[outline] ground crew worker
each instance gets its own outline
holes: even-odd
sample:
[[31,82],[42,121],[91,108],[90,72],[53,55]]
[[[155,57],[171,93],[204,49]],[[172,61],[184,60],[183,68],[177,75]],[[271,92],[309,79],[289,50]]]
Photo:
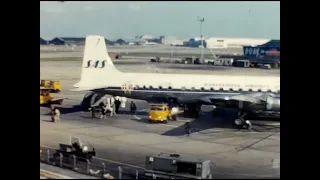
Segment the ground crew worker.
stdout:
[[105,105],[103,104],[105,103],[100,103],[101,113],[100,119],[104,119],[102,118],[106,119],[106,115],[107,109]]
[[186,136],[190,136],[191,132],[191,122],[189,121],[188,120],[185,124],[185,133],[188,135]]
[[112,114],[117,115],[116,110],[116,106],[115,101],[112,105],[111,103],[110,109],[111,107],[110,112],[110,116],[112,116],[114,115]]
[[56,122],[56,121],[60,122],[60,113],[59,109],[55,107],[52,105],[51,106],[51,118],[52,122]]
[[135,103],[132,101],[131,100],[130,109],[131,115],[134,115],[137,108]]
[[54,113],[55,111],[55,118],[57,122],[60,122],[60,112],[58,108],[55,108]]
[[115,100],[114,105],[115,103],[115,111],[118,115],[119,111],[119,108],[121,104],[121,101],[119,100]]
[[53,105],[50,105],[51,121],[54,122],[55,122],[55,114],[54,110],[55,110]]
[[90,109],[89,107],[89,109],[91,113],[91,117],[92,119],[96,118],[95,115],[95,107],[93,106],[92,105]]

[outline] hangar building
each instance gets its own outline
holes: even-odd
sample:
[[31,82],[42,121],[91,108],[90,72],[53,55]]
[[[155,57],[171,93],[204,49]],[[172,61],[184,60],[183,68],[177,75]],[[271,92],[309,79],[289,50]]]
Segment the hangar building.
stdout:
[[[53,38],[53,39],[49,41],[49,44],[58,45],[84,45],[85,43],[85,38],[75,37],[57,37]],[[106,44],[108,45],[112,45],[115,43],[107,39],[105,39]]]
[[[189,41],[184,42],[184,46],[189,47],[197,47],[201,46],[201,39],[200,37],[196,37],[194,38],[190,38]],[[207,43],[204,37],[203,39],[203,43],[204,47],[207,47]]]
[[42,38],[40,36],[40,45],[46,45],[48,42]]

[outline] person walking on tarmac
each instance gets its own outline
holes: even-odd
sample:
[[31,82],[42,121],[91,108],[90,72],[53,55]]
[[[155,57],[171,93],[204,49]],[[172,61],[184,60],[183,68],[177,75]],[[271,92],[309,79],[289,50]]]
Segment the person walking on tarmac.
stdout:
[[132,101],[131,100],[130,109],[131,115],[134,115],[137,108],[135,103]]
[[117,101],[116,99],[114,103],[115,105],[115,113],[119,114],[119,110],[121,103],[121,102],[118,98]]
[[188,135],[186,136],[190,136],[191,132],[191,122],[189,120],[185,123],[184,127],[185,125],[185,133]]
[[55,117],[57,122],[60,122],[60,110],[59,109],[55,107],[55,112],[54,110],[55,114]]
[[117,115],[116,110],[116,103],[113,103],[110,107],[110,116]]
[[55,107],[52,105],[51,106],[51,118],[52,122],[56,122],[56,121],[60,122],[60,113],[59,109]]
[[89,109],[91,113],[91,118],[94,119],[96,118],[95,113],[95,107],[93,106],[92,105],[90,109],[89,107]]
[[51,121],[54,122],[55,122],[55,117],[54,106],[52,105],[50,105]]
[[100,119],[104,119],[102,118],[106,119],[106,115],[107,109],[104,103],[101,102],[100,105],[101,110],[101,114]]

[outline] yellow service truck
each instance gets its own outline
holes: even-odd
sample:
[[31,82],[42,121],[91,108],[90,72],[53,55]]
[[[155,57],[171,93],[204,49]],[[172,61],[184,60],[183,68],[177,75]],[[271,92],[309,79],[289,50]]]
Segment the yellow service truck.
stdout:
[[161,122],[168,123],[169,120],[177,120],[177,115],[181,113],[183,113],[183,111],[181,111],[177,108],[175,107],[171,108],[166,104],[152,104],[151,106],[150,104],[149,117],[149,121],[150,123],[155,122]]
[[50,90],[50,92],[54,92],[56,93],[61,92],[62,88],[60,81],[45,80],[41,80],[40,83],[40,88],[44,88],[48,90]]
[[53,98],[52,95],[51,97],[49,92],[45,92],[41,90],[40,91],[40,105],[44,105],[57,104],[62,104],[63,100],[63,98]]

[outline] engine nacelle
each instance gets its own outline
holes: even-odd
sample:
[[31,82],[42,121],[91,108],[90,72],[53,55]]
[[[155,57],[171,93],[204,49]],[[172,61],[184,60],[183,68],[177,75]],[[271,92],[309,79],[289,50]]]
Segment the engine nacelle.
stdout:
[[280,98],[276,98],[269,96],[268,96],[266,100],[266,110],[269,111],[275,111],[280,112]]

